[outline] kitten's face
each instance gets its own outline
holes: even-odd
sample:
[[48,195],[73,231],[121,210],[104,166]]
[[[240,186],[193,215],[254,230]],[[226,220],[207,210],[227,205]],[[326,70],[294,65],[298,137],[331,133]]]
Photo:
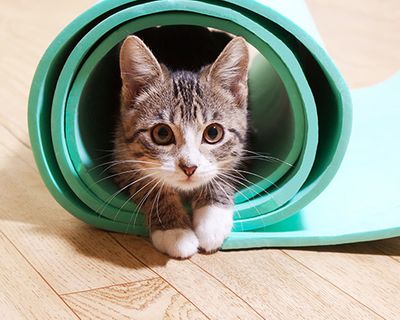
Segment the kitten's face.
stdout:
[[198,74],[185,71],[172,73],[157,62],[152,54],[137,37],[128,37],[121,50],[121,73],[123,81],[121,116],[121,125],[117,134],[116,152],[119,158],[131,161],[132,168],[140,168],[143,176],[149,174],[149,178],[179,190],[192,190],[206,184],[218,176],[233,173],[226,171],[238,165],[245,141],[247,126],[247,73],[248,55],[246,46],[242,38],[236,38],[230,42],[215,63],[204,68]]

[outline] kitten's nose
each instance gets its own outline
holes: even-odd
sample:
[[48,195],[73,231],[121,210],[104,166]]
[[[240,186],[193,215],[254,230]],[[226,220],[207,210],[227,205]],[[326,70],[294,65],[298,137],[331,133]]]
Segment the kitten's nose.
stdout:
[[188,166],[182,163],[179,163],[179,166],[185,174],[189,177],[193,175],[197,168],[197,166]]

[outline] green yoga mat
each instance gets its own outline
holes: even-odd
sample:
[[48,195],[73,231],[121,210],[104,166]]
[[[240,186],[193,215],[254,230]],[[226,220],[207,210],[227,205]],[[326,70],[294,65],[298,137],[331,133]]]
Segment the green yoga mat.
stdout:
[[[350,94],[342,78],[323,48],[302,1],[259,1],[163,0],[153,1],[103,0],[81,15],[62,31],[43,56],[33,81],[29,101],[29,127],[32,147],[41,175],[51,193],[64,208],[83,221],[102,229],[141,235],[148,234],[142,215],[124,193],[119,193],[106,170],[110,155],[119,92],[118,46],[127,35],[149,29],[158,26],[171,26],[178,36],[180,28],[209,27],[242,36],[260,53],[253,59],[249,74],[249,106],[252,116],[252,150],[270,154],[269,161],[253,160],[249,166],[246,178],[253,184],[242,183],[235,197],[234,231],[224,244],[223,249],[275,246],[318,245],[369,240],[400,235],[399,171],[396,167],[400,153],[394,146],[399,136],[396,120],[400,114],[399,108],[394,106],[397,92],[386,89],[400,83],[400,76],[383,85],[354,92],[354,133],[349,141],[352,118]],[[345,156],[345,162],[338,173],[339,166]],[[382,165],[383,159],[390,159],[390,163]]]

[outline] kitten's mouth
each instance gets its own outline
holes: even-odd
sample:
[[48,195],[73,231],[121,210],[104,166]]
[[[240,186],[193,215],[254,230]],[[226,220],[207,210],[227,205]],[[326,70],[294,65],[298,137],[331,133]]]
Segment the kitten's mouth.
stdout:
[[186,178],[179,179],[178,182],[181,183],[188,184],[192,184],[196,183],[196,179],[198,182],[198,179],[190,177],[186,177]]
[[205,172],[206,173],[201,172],[197,172],[194,174],[189,176],[184,174],[179,170],[169,170],[169,172],[162,171],[159,177],[163,182],[165,184],[175,189],[183,191],[192,191],[201,187],[209,183],[215,175],[217,173],[210,170]]
[[195,177],[191,176],[192,177],[188,177],[177,179],[176,182],[176,187],[180,188],[181,189],[192,190],[200,187],[206,183],[205,179],[203,179],[199,177]]

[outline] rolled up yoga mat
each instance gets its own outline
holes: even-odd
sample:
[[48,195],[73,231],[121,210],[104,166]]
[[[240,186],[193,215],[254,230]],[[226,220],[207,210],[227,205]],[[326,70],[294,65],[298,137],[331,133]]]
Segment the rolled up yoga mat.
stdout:
[[[118,62],[118,48],[127,35],[135,33],[150,34],[151,39],[173,53],[174,47],[165,42],[162,30],[170,30],[179,40],[183,33],[179,30],[193,30],[192,43],[200,44],[199,50],[212,48],[213,44],[197,37],[196,30],[218,30],[242,36],[258,51],[251,63],[249,74],[249,106],[252,132],[250,148],[256,152],[244,175],[252,184],[243,183],[235,197],[234,229],[222,249],[231,249],[274,246],[294,246],[334,244],[390,237],[400,235],[400,180],[398,166],[400,162],[399,121],[398,92],[394,88],[400,81],[398,76],[379,86],[354,92],[354,132],[350,141],[352,114],[350,93],[344,81],[324,49],[312,27],[301,27],[293,21],[307,20],[307,11],[295,10],[300,2],[285,2],[246,0],[137,0],[102,0],[74,20],[52,43],[39,64],[31,89],[29,104],[29,127],[32,147],[41,175],[51,193],[66,210],[87,223],[106,230],[142,235],[147,233],[143,216],[123,192],[119,193],[107,171],[111,153],[113,132],[119,97],[120,81]],[[339,166],[345,156],[345,162],[338,173]],[[287,9],[278,12],[284,2]]]

